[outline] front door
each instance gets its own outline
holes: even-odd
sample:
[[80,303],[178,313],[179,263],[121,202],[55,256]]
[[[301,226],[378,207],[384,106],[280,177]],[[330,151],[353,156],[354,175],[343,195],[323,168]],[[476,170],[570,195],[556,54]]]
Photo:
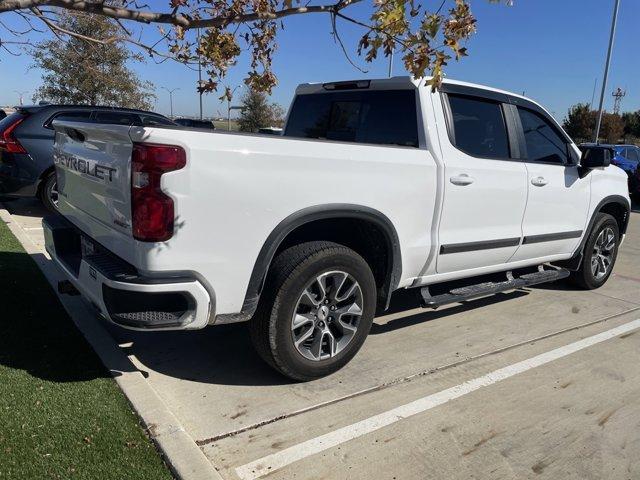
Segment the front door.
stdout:
[[572,146],[553,121],[541,112],[518,107],[518,116],[521,123],[526,149],[526,161],[528,198],[523,221],[523,242],[512,261],[570,254],[576,249],[582,236],[587,219],[590,197],[590,176],[581,177],[578,170],[577,159],[570,154]]
[[444,111],[448,113],[448,127],[449,141],[442,142],[442,150],[445,168],[443,209],[439,227],[439,248],[437,262],[437,273],[445,273],[506,263],[516,251],[520,243],[522,233],[521,224],[527,198],[527,173],[523,162],[512,158],[506,118],[509,113],[500,101],[470,96],[449,94],[442,97]]

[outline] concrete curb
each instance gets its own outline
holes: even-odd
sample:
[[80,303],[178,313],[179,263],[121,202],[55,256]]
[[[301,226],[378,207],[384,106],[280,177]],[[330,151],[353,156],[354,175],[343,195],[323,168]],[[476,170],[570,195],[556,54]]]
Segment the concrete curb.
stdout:
[[[175,476],[184,480],[222,480],[221,476],[177,419],[129,359],[121,350],[114,339],[97,319],[94,312],[78,297],[62,296],[58,295],[62,304],[77,327],[82,333],[116,381],[149,432],[150,436],[160,449]],[[6,224],[22,245],[25,250],[35,261],[53,288],[57,293],[57,282],[65,278],[51,260],[47,253],[34,244],[19,224],[12,217],[0,202],[0,217]]]

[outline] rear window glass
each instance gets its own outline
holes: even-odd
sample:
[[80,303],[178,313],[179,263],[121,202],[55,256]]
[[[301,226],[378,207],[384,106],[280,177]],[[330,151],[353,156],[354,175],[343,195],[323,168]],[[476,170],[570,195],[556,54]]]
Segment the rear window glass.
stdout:
[[452,95],[448,95],[451,110],[453,123],[454,144],[457,148],[473,156],[489,158],[509,158],[508,138],[502,108],[500,103],[474,98]]
[[139,121],[139,117],[134,114],[119,112],[100,112],[100,111],[96,113],[96,122],[99,123],[109,124],[124,125],[132,125]]
[[12,124],[19,118],[25,116],[18,112],[15,112],[0,120],[0,131],[2,131],[7,127]]
[[163,117],[156,116],[150,115],[142,115],[142,126],[171,126],[176,125],[172,121]]
[[410,90],[388,91],[360,91],[299,95],[294,102],[284,134],[285,136],[343,141],[349,142],[394,145],[418,147],[418,138],[415,91]]
[[193,120],[190,126],[195,128],[206,129],[214,129],[214,125],[210,122],[207,121]]

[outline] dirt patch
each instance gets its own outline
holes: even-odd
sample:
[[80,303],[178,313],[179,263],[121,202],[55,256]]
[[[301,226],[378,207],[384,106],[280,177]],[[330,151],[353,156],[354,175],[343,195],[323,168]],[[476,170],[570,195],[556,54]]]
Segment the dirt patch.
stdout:
[[498,435],[498,433],[490,430],[489,434],[482,438],[477,442],[471,448],[467,450],[462,453],[463,456],[467,456],[474,452],[479,448],[490,440],[494,438]]

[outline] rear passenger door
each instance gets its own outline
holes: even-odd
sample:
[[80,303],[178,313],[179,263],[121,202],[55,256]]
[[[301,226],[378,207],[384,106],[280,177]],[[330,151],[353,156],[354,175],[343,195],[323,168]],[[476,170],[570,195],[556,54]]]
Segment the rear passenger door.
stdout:
[[445,273],[503,264],[509,261],[519,246],[522,234],[521,225],[527,199],[526,168],[518,158],[519,150],[509,132],[516,134],[511,107],[505,103],[508,98],[487,91],[487,96],[482,96],[483,89],[472,95],[455,93],[445,91],[439,98],[443,105],[441,110],[444,114],[447,132],[440,134],[445,173],[444,180],[444,197],[439,229],[439,250],[437,262],[437,273]]
[[531,104],[531,108],[517,106],[517,120],[521,125],[521,142],[527,174],[528,199],[523,221],[523,243],[512,260],[521,260],[548,257],[554,255],[565,255],[573,252],[577,247],[586,224],[590,198],[590,187],[591,175],[581,177],[578,166],[578,158],[572,148],[570,140],[544,111]]

